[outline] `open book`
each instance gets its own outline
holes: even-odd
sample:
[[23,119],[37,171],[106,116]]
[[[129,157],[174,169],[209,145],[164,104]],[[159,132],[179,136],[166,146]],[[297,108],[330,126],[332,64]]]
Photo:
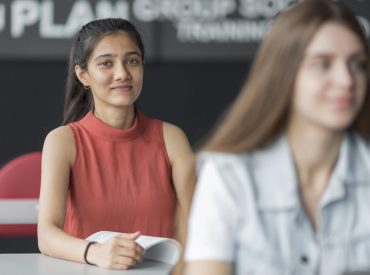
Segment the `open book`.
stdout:
[[[174,239],[158,237],[141,235],[136,241],[139,245],[143,247],[145,251],[144,258],[145,259],[153,260],[166,263],[174,266],[180,258],[181,248],[180,244]],[[99,243],[103,243],[116,236],[122,233],[117,232],[106,231],[99,231],[89,236],[86,240],[91,241],[95,241]]]

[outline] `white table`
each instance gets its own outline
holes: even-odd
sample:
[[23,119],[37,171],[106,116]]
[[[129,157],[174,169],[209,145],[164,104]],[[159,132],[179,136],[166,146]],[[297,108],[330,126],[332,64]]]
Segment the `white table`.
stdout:
[[168,275],[170,274],[171,266],[167,264],[153,261],[145,261],[139,264],[132,269],[128,270],[111,270],[89,265],[72,262],[49,257],[42,254],[0,254],[0,274],[23,275],[25,274],[30,275],[104,275]]

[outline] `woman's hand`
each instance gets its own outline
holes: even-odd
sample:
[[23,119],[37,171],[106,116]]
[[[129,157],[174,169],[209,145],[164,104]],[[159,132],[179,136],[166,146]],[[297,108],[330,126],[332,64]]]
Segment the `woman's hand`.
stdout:
[[143,260],[144,249],[138,244],[134,241],[142,234],[138,231],[131,234],[127,234],[123,233],[113,238],[109,241],[105,243],[101,244],[96,244],[90,247],[87,257],[88,261],[97,265],[101,267],[113,269],[129,269],[135,265]]

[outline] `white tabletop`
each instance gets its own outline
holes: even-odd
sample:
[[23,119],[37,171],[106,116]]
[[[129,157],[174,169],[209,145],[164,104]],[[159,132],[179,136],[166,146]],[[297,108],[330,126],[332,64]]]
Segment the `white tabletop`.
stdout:
[[116,275],[120,274],[127,275],[166,275],[170,274],[171,266],[163,263],[151,261],[145,261],[139,264],[132,269],[128,270],[111,270],[89,265],[72,262],[49,257],[42,254],[0,254],[0,266],[1,274],[22,275],[26,274],[29,275],[51,275],[49,274],[58,275]]
[[0,224],[37,224],[38,208],[38,199],[0,199]]

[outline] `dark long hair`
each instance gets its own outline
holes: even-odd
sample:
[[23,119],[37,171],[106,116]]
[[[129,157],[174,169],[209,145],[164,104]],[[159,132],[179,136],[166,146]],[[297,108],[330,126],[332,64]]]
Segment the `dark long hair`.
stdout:
[[128,33],[141,51],[143,61],[144,59],[145,51],[141,36],[133,24],[126,20],[117,18],[109,18],[92,21],[82,27],[75,37],[70,52],[64,104],[63,120],[62,125],[81,119],[85,114],[94,109],[94,104],[92,95],[90,89],[86,89],[78,79],[75,72],[75,66],[79,65],[82,69],[86,70],[88,61],[97,43],[105,36],[122,31]]
[[[306,0],[280,13],[262,44],[257,55],[245,85],[228,112],[203,149],[211,151],[236,152],[250,151],[270,144],[278,138],[286,128],[288,121],[295,79],[305,50],[317,31],[325,24],[331,22],[341,24],[350,30],[360,39],[367,56],[367,65],[369,65],[369,50],[368,41],[358,21],[352,12],[342,4],[327,0]],[[369,120],[370,114],[369,75],[368,71],[367,76],[366,98],[362,108],[351,126],[364,138],[370,138],[370,125]]]

